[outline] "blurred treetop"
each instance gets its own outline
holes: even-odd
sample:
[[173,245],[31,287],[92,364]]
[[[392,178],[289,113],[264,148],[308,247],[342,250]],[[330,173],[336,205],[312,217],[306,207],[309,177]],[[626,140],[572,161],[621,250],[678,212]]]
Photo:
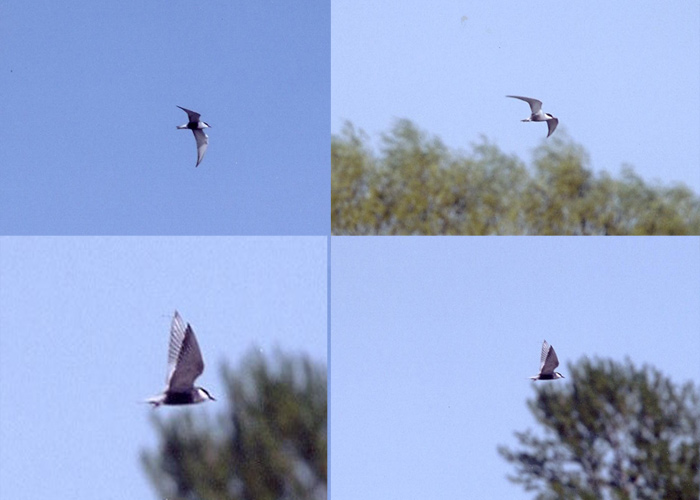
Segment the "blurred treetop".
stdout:
[[224,366],[222,370],[228,397],[215,396],[219,401],[203,404],[217,405],[220,415],[215,422],[210,419],[196,420],[188,407],[180,407],[176,415],[167,421],[154,412],[153,420],[160,442],[157,450],[142,452],[142,463],[160,497],[175,500],[200,500],[325,500],[327,489],[327,386],[326,367],[314,363],[302,356],[294,357],[277,353],[272,363],[255,351],[244,360],[242,368],[235,373]]
[[500,454],[515,467],[516,473],[511,480],[536,493],[536,499],[575,499],[590,500],[613,499],[697,499],[700,494],[700,394],[691,382],[677,386],[655,369],[646,366],[639,369],[629,361],[624,364],[609,360],[584,360],[569,367],[570,377],[563,383],[538,385],[535,399],[528,402],[529,408],[544,431],[544,438],[530,431],[515,433],[521,449],[499,448]]
[[560,133],[536,149],[532,170],[516,157],[506,155],[484,138],[469,156],[452,152],[437,138],[429,138],[408,120],[399,120],[388,134],[383,135],[381,153],[375,154],[366,135],[347,122],[341,134],[332,136],[331,157],[332,235],[476,235],[499,234],[528,235],[677,235],[700,234],[700,197],[682,184],[671,187],[647,184],[628,167],[623,168],[621,178],[616,179],[604,172],[596,176],[589,167],[589,159],[584,149]]

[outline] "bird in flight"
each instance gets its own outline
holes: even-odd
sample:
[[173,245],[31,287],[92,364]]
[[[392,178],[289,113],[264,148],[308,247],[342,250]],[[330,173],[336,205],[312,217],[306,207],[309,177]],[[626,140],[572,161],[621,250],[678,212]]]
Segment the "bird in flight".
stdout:
[[565,377],[559,373],[554,371],[559,365],[558,359],[553,347],[545,340],[544,341],[541,352],[540,372],[536,375],[529,378],[533,380],[553,380]]
[[194,381],[203,373],[204,365],[200,349],[193,330],[189,324],[186,325],[176,310],[171,325],[168,356],[168,370],[165,391],[161,394],[150,398],[146,401],[156,407],[160,405],[182,405],[199,403],[209,400],[215,400],[206,389],[194,385]]
[[545,113],[541,110],[542,106],[542,102],[537,99],[519,96],[509,95],[505,97],[520,99],[528,103],[531,109],[531,114],[529,118],[520,120],[524,122],[537,122],[546,121],[548,126],[548,132],[547,137],[549,137],[555,130],[558,124],[558,119],[549,113]]
[[207,123],[200,120],[200,114],[182,107],[176,106],[186,112],[188,116],[188,123],[176,127],[178,129],[189,129],[193,131],[197,146],[197,159],[196,168],[201,162],[208,146],[208,137],[204,131],[205,128],[212,128]]

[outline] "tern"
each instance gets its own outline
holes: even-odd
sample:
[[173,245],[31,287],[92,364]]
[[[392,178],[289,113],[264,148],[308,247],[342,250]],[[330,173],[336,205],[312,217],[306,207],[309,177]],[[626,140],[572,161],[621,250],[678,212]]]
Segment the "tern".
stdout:
[[558,359],[553,347],[545,340],[544,341],[541,352],[541,357],[540,372],[536,375],[528,378],[535,380],[553,380],[565,377],[559,373],[554,371],[559,365]]
[[212,128],[207,123],[200,120],[200,114],[194,111],[178,106],[176,106],[187,113],[189,121],[188,123],[177,127],[177,129],[189,129],[193,131],[197,146],[197,155],[198,155],[196,167],[201,163],[208,146],[208,137],[204,131],[205,128]]
[[537,122],[546,121],[548,126],[548,132],[547,137],[549,137],[555,130],[558,124],[558,119],[549,113],[545,113],[541,110],[542,106],[542,102],[537,99],[519,96],[507,95],[506,97],[514,98],[522,100],[528,103],[531,109],[531,116],[527,119],[520,120],[524,122]]
[[186,326],[179,313],[175,311],[171,326],[168,357],[168,371],[165,390],[162,394],[150,398],[146,401],[156,407],[160,405],[180,405],[193,404],[215,399],[202,387],[194,386],[194,381],[203,373],[204,365],[199,346],[193,330],[188,322]]

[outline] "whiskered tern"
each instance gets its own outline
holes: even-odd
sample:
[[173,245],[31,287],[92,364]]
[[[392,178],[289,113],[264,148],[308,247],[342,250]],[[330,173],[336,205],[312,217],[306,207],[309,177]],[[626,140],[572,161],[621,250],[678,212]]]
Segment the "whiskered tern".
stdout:
[[527,97],[509,95],[505,97],[520,99],[528,103],[531,109],[531,114],[529,118],[520,120],[524,122],[537,122],[546,121],[548,126],[548,132],[547,137],[549,137],[555,130],[558,124],[558,119],[549,113],[545,113],[541,110],[542,106],[542,102],[536,99]]
[[559,373],[554,371],[559,365],[558,359],[553,347],[545,340],[544,341],[541,352],[541,357],[540,372],[536,375],[529,378],[533,380],[553,380],[565,377]]
[[156,407],[160,405],[180,405],[193,404],[215,399],[202,387],[194,386],[194,381],[203,373],[204,365],[200,349],[196,338],[190,324],[186,325],[177,311],[175,311],[171,326],[168,356],[168,370],[165,389],[162,394],[149,398],[146,402],[150,403]]
[[176,106],[188,114],[188,123],[178,126],[177,129],[189,129],[193,131],[197,146],[197,160],[196,167],[201,163],[208,146],[208,137],[204,131],[205,128],[212,128],[207,123],[200,120],[200,114],[182,107]]

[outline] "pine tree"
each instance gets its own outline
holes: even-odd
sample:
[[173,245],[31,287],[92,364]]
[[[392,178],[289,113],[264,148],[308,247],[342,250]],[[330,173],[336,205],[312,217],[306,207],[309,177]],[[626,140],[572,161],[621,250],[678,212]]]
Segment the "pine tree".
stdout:
[[509,479],[524,486],[526,490],[538,492],[537,499],[689,499],[696,500],[700,492],[700,395],[691,382],[678,387],[656,370],[649,367],[638,369],[628,360],[625,364],[599,360],[593,362],[585,360],[570,368],[566,384],[540,385],[535,399],[528,404],[537,421],[544,428],[544,437],[539,437],[531,430],[515,433],[522,448],[515,450],[503,446],[498,449],[504,458],[515,466],[517,473]]
[[153,423],[160,437],[158,451],[144,451],[141,458],[145,469],[161,498],[188,500],[280,500],[325,500],[327,479],[327,403],[325,366],[319,366],[305,357],[287,357],[278,352],[272,363],[254,351],[245,360],[241,369],[236,372],[224,367],[223,374],[227,389],[227,398],[219,398],[216,404],[221,405],[223,413],[216,421],[195,419],[186,407],[173,418],[166,421],[154,412]]

